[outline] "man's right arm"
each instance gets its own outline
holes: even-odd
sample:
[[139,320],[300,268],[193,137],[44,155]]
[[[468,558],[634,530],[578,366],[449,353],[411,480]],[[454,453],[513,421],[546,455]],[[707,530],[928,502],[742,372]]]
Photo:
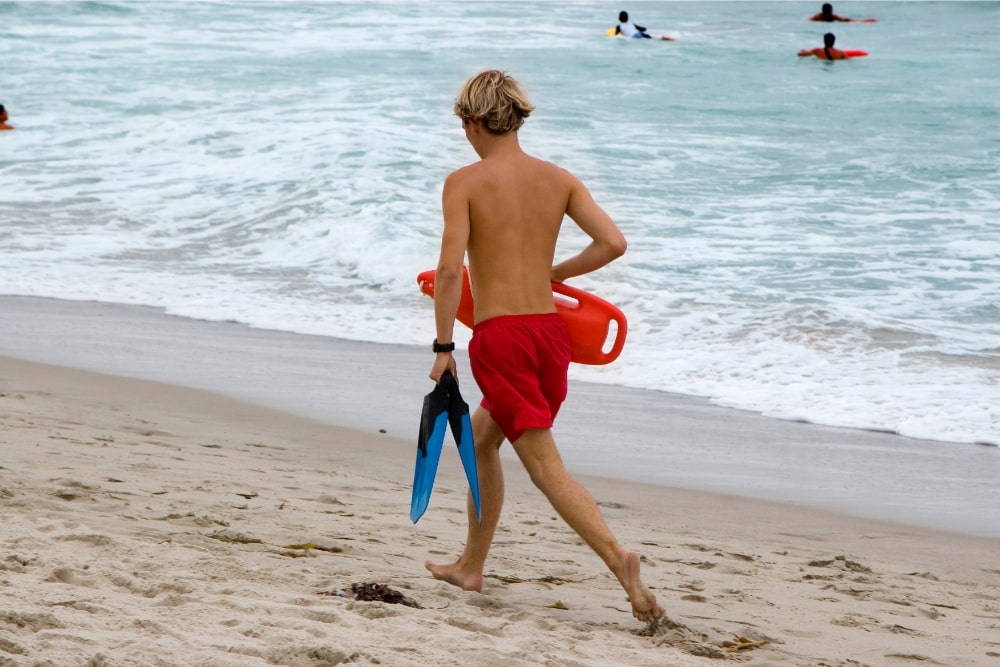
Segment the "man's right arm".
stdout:
[[570,175],[571,187],[566,213],[591,239],[591,243],[576,255],[554,266],[552,270],[552,280],[560,282],[572,277],[592,272],[604,266],[625,253],[627,246],[625,237],[607,213],[596,204],[589,191],[576,177]]
[[[470,222],[468,198],[462,185],[462,172],[454,172],[445,181],[442,196],[442,206],[444,222],[439,260],[435,274],[435,295],[434,299],[436,331],[436,340],[441,343],[453,343],[454,324],[461,298],[464,262],[470,231]],[[450,353],[438,353],[429,376],[437,382],[445,370],[449,370],[457,377],[454,359]]]

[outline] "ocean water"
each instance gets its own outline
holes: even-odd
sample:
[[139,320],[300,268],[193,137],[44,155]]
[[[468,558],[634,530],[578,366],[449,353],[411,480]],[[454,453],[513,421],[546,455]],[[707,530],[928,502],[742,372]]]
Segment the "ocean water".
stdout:
[[[450,106],[463,80],[486,66],[505,69],[521,79],[538,108],[520,133],[525,149],[575,171],[631,241],[627,256],[599,272],[570,282],[619,304],[630,320],[624,355],[611,366],[572,368],[577,379],[693,395],[778,418],[890,432],[951,443],[1000,444],[1000,79],[999,2],[836,2],[837,13],[878,19],[877,24],[820,24],[807,21],[820,2],[636,2],[627,7],[636,21],[676,42],[606,38],[620,7],[603,2],[4,2],[0,6],[0,98],[17,130],[0,134],[0,293],[148,305],[193,318],[239,321],[257,327],[386,343],[426,345],[433,336],[431,301],[418,293],[414,277],[437,260],[441,185],[448,172],[475,159]],[[829,29],[841,48],[868,50],[869,57],[831,63],[795,57],[797,49],[818,46]],[[557,254],[562,257],[584,246],[583,234],[567,225]]]

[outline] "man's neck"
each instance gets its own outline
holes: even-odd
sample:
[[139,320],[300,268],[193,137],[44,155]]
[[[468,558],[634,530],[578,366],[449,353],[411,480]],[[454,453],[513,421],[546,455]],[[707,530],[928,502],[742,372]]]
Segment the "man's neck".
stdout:
[[482,159],[493,158],[500,158],[522,152],[519,143],[516,131],[509,132],[502,135],[494,135],[490,134],[484,130],[477,151]]

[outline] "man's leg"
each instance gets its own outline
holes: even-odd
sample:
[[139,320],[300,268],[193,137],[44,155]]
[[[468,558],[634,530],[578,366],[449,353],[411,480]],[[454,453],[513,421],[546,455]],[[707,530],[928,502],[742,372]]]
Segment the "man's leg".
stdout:
[[453,564],[437,565],[427,561],[424,566],[437,578],[467,590],[482,591],[484,566],[500,516],[504,497],[504,482],[499,450],[504,440],[504,436],[486,409],[479,407],[472,416],[473,437],[475,445],[482,514],[482,524],[478,522],[470,491],[468,502],[468,536],[463,555]]
[[548,499],[557,512],[602,559],[624,588],[632,605],[633,615],[639,620],[646,622],[658,619],[663,613],[652,593],[641,581],[639,556],[620,546],[604,520],[592,495],[567,472],[549,429],[528,429],[513,445],[532,480]]

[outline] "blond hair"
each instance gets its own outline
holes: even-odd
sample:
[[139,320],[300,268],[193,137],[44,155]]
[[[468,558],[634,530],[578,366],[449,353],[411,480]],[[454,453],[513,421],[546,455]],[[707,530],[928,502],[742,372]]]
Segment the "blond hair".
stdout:
[[518,82],[511,76],[499,70],[485,70],[469,79],[458,94],[454,104],[454,113],[465,121],[482,122],[485,128],[492,134],[503,134],[518,130],[534,108]]

